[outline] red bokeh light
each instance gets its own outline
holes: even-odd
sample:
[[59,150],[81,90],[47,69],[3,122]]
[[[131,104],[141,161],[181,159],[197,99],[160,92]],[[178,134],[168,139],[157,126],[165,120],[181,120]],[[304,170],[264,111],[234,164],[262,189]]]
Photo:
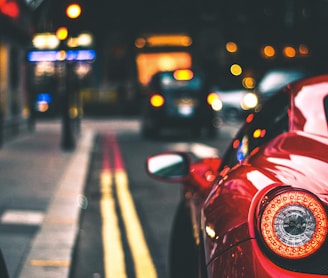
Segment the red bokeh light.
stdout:
[[20,12],[19,7],[17,3],[12,1],[0,0],[0,9],[1,13],[2,13],[8,16],[13,18],[17,18],[19,16]]

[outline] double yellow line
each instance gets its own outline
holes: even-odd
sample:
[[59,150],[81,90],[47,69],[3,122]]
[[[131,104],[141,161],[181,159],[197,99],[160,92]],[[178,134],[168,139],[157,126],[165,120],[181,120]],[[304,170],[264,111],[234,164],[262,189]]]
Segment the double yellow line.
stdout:
[[123,278],[127,277],[124,250],[123,251],[122,237],[119,226],[118,218],[116,210],[116,201],[113,192],[116,189],[117,202],[121,213],[126,233],[127,239],[131,252],[134,265],[135,273],[136,278],[157,278],[157,273],[150,254],[136,210],[132,196],[129,189],[127,174],[125,170],[120,168],[116,169],[103,169],[100,176],[101,195],[100,206],[102,218],[102,233],[104,253],[104,258],[105,278]]

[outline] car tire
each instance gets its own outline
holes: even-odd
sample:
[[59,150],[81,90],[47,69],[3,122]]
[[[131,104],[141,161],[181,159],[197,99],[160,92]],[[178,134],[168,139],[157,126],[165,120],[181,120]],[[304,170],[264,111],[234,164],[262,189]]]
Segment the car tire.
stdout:
[[178,206],[174,220],[172,229],[171,234],[169,254],[169,264],[170,278],[198,278],[198,269],[197,248],[194,241],[191,222],[190,215],[185,207],[185,205],[182,201]]

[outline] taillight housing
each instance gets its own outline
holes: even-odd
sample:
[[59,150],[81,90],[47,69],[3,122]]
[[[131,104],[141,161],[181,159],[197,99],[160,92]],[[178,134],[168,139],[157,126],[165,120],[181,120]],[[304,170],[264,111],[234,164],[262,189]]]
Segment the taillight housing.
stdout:
[[274,254],[282,258],[295,260],[305,258],[317,252],[327,240],[327,233],[328,221],[326,211],[320,199],[310,192],[300,189],[290,188],[284,189],[266,194],[263,198],[261,204],[260,212],[257,222],[260,236],[265,246]]
[[150,96],[150,103],[152,106],[157,108],[163,106],[165,102],[165,100],[163,96],[159,94],[154,94]]

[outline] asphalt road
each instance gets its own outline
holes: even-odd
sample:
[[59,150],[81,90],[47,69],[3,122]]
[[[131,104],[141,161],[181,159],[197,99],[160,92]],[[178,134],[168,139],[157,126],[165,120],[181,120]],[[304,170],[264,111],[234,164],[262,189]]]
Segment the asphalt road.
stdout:
[[[144,167],[147,156],[156,153],[168,150],[183,150],[195,152],[199,156],[222,154],[232,136],[236,130],[236,126],[226,126],[220,130],[218,138],[214,139],[209,139],[205,137],[193,138],[188,134],[165,134],[162,138],[154,140],[146,140],[140,136],[139,122],[135,120],[114,119],[99,121],[83,121],[84,128],[95,128],[98,134],[93,149],[88,178],[84,194],[84,207],[81,218],[79,235],[74,253],[74,261],[69,278],[100,277],[116,277],[150,277],[168,278],[168,250],[171,226],[176,208],[180,197],[180,186],[176,184],[167,184],[153,180],[147,176]],[[123,172],[126,176],[127,180],[121,180],[118,175]],[[146,265],[148,273],[144,273],[141,265]],[[130,212],[135,210],[135,214],[124,215],[126,210]],[[110,173],[107,183],[103,176]],[[110,193],[104,190],[104,186],[108,186]],[[113,234],[117,234],[116,240],[113,240]],[[111,272],[117,273],[112,276],[107,275]],[[138,231],[141,226],[141,236]],[[143,254],[149,252],[149,257]],[[154,268],[154,272],[149,271]]]

